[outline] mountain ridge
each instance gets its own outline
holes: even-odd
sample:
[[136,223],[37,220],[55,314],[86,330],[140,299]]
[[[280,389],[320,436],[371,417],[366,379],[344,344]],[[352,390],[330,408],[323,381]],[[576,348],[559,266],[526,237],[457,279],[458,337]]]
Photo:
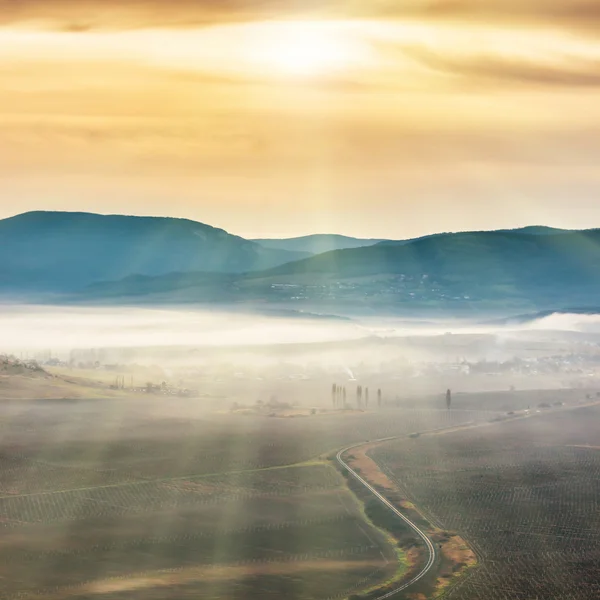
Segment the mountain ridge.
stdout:
[[[403,239],[359,238],[338,234],[313,234],[289,238],[259,238],[251,240],[269,248],[308,252],[313,255],[336,250],[352,249],[377,245],[405,245],[425,239],[459,233],[475,233],[473,232],[437,232],[416,237]],[[509,233],[518,232],[533,235],[550,235],[568,233],[574,230],[563,229],[540,225],[531,225],[518,228],[494,230],[480,230],[481,233],[496,231]]]
[[[324,306],[329,310],[339,304],[367,307],[444,306],[506,305],[534,311],[562,306],[593,305],[600,290],[600,230],[570,231],[536,225],[518,229],[433,234],[410,240],[386,241],[316,254],[269,248],[214,227],[187,219],[70,212],[34,211],[0,221],[0,242],[6,254],[0,268],[0,291],[17,292],[25,299],[30,292],[50,293],[56,300],[83,301],[102,300],[117,302],[126,297],[152,302],[269,303]],[[297,239],[362,244],[366,240],[334,235],[318,234]]]
[[4,290],[41,289],[52,291],[73,290],[101,280],[116,280],[135,274],[152,276],[165,275],[175,271],[209,271],[237,273],[264,269],[307,256],[303,253],[269,250],[255,243],[217,228],[195,221],[165,217],[143,217],[123,215],[103,215],[81,212],[33,211],[0,220],[0,240],[5,258],[0,267],[0,279]]
[[329,251],[369,246],[382,242],[388,241],[380,238],[359,238],[338,234],[311,234],[303,236],[279,239],[273,238],[261,238],[252,240],[267,248],[284,250],[305,252],[313,254],[318,254]]
[[[168,282],[157,277],[143,283],[150,293],[171,294],[178,300],[196,298],[200,301],[213,301],[216,294],[228,301],[315,303],[319,305],[351,304],[363,306],[444,306],[505,305],[537,310],[563,305],[593,305],[600,290],[600,230],[586,230],[548,235],[527,234],[519,231],[467,232],[423,238],[404,245],[379,244],[361,248],[338,250],[284,264],[270,269],[232,276],[229,280],[217,280],[209,274],[185,274]],[[124,282],[114,282],[105,286],[116,296],[140,292]],[[102,288],[95,288],[94,293],[102,293]]]

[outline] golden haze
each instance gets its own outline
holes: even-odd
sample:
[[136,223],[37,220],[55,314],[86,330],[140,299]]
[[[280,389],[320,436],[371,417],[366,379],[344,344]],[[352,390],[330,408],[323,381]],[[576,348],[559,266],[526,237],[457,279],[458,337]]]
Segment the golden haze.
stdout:
[[[0,28],[0,69],[3,93],[0,97],[0,172],[4,193],[0,217],[35,208],[187,216],[248,236],[292,235],[324,230],[364,236],[404,237],[439,230],[516,226],[541,220],[548,224],[577,227],[592,226],[600,181],[600,40],[577,19],[559,12],[554,22],[534,10],[509,12],[479,11],[477,19],[454,14],[449,19],[427,11],[408,15],[366,14],[331,6],[329,18],[294,18],[289,14],[265,21],[267,3],[237,3],[247,9],[243,19],[219,14],[182,26],[123,10],[120,27],[114,20],[72,26],[81,16],[69,2],[57,3],[62,21],[51,20],[34,1]],[[158,9],[149,1],[147,15],[159,13]]]

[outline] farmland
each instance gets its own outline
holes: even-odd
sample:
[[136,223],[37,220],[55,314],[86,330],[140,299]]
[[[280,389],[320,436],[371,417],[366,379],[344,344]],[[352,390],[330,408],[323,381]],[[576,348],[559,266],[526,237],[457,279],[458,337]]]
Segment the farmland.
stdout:
[[413,502],[432,524],[443,529],[460,533],[477,554],[478,566],[459,582],[453,582],[451,573],[440,573],[440,588],[456,583],[447,589],[447,598],[466,600],[592,599],[600,597],[600,513],[598,509],[600,494],[600,407],[595,406],[539,415],[529,418],[385,444],[372,451],[371,456],[400,489],[403,496]]
[[[373,457],[381,470],[377,485],[399,485],[395,501],[418,516],[426,526],[433,522],[436,542],[457,553],[466,538],[482,563],[467,578],[455,578],[468,598],[479,599],[485,586],[509,585],[496,565],[495,546],[488,548],[489,538],[511,540],[508,534],[497,535],[496,526],[528,537],[531,551],[539,535],[552,535],[551,503],[534,477],[531,490],[524,481],[511,497],[501,486],[515,484],[521,455],[542,466],[546,456],[555,462],[540,474],[560,468],[569,479],[554,492],[562,536],[570,536],[569,557],[579,560],[577,540],[586,538],[593,553],[593,530],[594,485],[583,474],[595,472],[598,455],[580,445],[578,415],[596,409],[557,407],[525,419],[527,406],[536,402],[577,405],[585,394],[567,391],[538,394],[465,395],[457,398],[453,410],[445,410],[437,397],[375,411],[291,418],[220,415],[205,412],[180,399],[114,399],[71,402],[7,402],[0,404],[0,558],[3,599],[72,599],[256,598],[331,599],[362,595],[410,575],[423,558],[408,529],[395,523],[366,493],[344,479],[331,460],[337,449],[382,437],[401,436],[400,441],[368,446],[356,453],[356,460]],[[519,526],[503,523],[505,498],[519,498],[524,507]],[[464,548],[457,560],[440,560],[423,590],[435,589],[435,580],[467,555]],[[554,421],[572,420],[571,438],[566,427],[558,433]],[[577,510],[567,510],[561,499],[566,491]],[[561,440],[561,451],[547,444],[548,437]],[[472,487],[486,483],[480,499]],[[535,451],[528,452],[524,441],[531,440]],[[521,574],[531,577],[535,564]],[[586,444],[594,440],[591,424]]]
[[167,597],[238,598],[343,598],[396,576],[403,567],[387,535],[365,520],[361,507],[325,455],[338,447],[370,437],[393,435],[465,422],[465,414],[430,409],[363,414],[333,415],[312,418],[278,419],[213,415],[197,412],[181,401],[140,400],[114,401],[5,403],[1,405],[0,484],[0,521],[3,533],[0,542],[0,573],[5,598],[163,598]]

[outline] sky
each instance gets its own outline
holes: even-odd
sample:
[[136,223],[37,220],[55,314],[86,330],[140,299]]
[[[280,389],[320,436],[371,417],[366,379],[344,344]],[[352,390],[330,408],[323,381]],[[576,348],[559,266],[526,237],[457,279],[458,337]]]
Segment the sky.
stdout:
[[504,228],[538,223],[569,228],[600,227],[600,4],[595,0],[0,0],[0,218],[31,210],[66,210],[187,217],[248,237],[285,237],[321,231],[366,237],[405,238],[438,231]]

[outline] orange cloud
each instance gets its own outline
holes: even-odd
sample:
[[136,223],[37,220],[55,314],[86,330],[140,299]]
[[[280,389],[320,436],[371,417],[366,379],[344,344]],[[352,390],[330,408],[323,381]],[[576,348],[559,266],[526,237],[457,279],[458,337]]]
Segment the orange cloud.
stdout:
[[575,28],[597,33],[600,22],[600,4],[595,0],[407,0],[392,2],[388,0],[268,0],[20,0],[0,0],[0,23],[10,23],[38,20],[60,29],[77,32],[98,28],[122,28],[192,26],[218,22],[300,17],[311,18],[349,18],[452,19],[464,21],[483,21],[495,23],[523,23]]

